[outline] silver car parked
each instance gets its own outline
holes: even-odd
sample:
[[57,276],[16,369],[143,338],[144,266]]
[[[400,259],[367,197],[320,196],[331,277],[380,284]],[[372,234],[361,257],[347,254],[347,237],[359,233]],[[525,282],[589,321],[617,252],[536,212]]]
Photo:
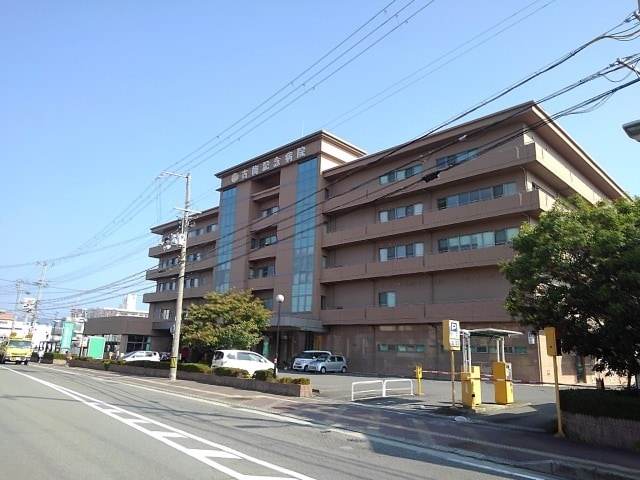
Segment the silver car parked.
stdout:
[[348,369],[346,358],[341,355],[323,355],[308,364],[307,369],[310,372],[318,372],[322,373],[331,372],[335,372],[346,373]]
[[327,355],[331,355],[331,351],[315,350],[305,350],[295,358],[292,366],[293,370],[307,371],[308,364],[315,360],[320,356]]

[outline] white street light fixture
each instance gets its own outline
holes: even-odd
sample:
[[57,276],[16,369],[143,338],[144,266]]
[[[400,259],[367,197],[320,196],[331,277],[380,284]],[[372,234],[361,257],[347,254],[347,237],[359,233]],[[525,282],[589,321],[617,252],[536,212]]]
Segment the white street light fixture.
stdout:
[[636,141],[640,142],[640,120],[636,120],[625,124],[622,127],[628,136]]
[[273,372],[275,377],[277,377],[277,372],[279,356],[280,329],[281,311],[281,306],[285,299],[284,295],[278,294],[275,299],[278,304],[277,322],[276,329],[276,343],[274,364],[274,368]]

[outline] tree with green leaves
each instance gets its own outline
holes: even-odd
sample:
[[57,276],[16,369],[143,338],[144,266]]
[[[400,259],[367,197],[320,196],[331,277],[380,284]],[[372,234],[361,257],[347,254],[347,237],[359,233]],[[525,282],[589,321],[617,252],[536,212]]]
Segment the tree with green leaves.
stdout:
[[248,349],[260,341],[264,332],[268,328],[273,312],[265,308],[263,302],[255,298],[250,290],[240,291],[230,291],[219,293],[211,292],[205,295],[205,304],[190,304],[183,322],[181,332],[181,344],[197,349]]
[[512,284],[504,306],[519,323],[540,329],[552,325],[561,331],[562,350],[597,359],[595,370],[627,376],[629,386],[632,376],[640,374],[640,198],[600,202],[594,205],[579,197],[558,201],[552,210],[541,215],[538,225],[523,225],[519,235],[512,240],[516,256],[501,265],[501,272]]

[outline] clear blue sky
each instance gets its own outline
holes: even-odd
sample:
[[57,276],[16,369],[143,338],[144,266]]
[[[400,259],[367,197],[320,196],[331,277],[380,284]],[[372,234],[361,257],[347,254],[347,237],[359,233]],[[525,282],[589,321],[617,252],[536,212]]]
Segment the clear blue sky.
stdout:
[[[44,320],[68,315],[71,307],[118,306],[125,293],[153,289],[140,273],[156,265],[147,250],[159,240],[148,229],[180,215],[173,208],[184,204],[185,180],[176,177],[155,180],[164,169],[192,176],[193,208],[202,210],[218,204],[216,172],[323,128],[371,153],[421,135],[608,31],[633,30],[633,21],[618,27],[638,6],[637,0],[436,0],[383,0],[163,1],[5,0],[0,3],[0,49],[2,109],[0,115],[0,150],[4,207],[2,214],[4,248],[0,260],[0,310],[13,311],[17,297],[16,280],[24,280],[30,297],[37,297],[37,283],[44,271],[40,318]],[[594,111],[560,118],[559,123],[630,195],[640,195],[640,143],[628,139],[620,125],[640,117],[640,83],[621,90]],[[626,57],[640,52],[640,37],[627,41],[608,39],[597,42],[559,66],[465,118],[469,120],[529,100],[539,100]],[[627,68],[595,80],[542,105],[552,115],[638,77]]]

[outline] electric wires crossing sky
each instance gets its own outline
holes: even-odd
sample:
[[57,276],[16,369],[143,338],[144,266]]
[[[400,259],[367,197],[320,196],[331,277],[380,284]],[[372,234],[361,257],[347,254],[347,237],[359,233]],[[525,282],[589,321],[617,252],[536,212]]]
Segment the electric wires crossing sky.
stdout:
[[[412,26],[427,24],[439,5],[437,1],[403,1],[396,0],[384,4],[308,66],[285,82],[271,94],[250,108],[193,151],[157,171],[167,170],[188,172],[206,165],[210,173],[221,170],[232,147],[280,117],[285,110],[324,89],[339,88],[340,77],[357,74],[363,58],[370,56],[402,31],[411,31]],[[168,192],[181,190],[177,178],[156,179],[157,174],[152,174],[150,183],[134,195],[134,199],[122,208],[111,221],[106,222],[76,248],[46,261],[57,266],[49,270],[49,286],[42,299],[43,314],[66,310],[76,305],[103,302],[122,297],[126,293],[147,291],[154,286],[145,279],[146,267],[130,275],[124,268],[147,255],[148,248],[158,241],[156,236],[149,233],[148,210],[164,202]],[[362,116],[440,71],[451,69],[465,57],[488,47],[489,43],[517,26],[521,28],[537,16],[549,13],[556,2],[537,0],[509,12],[503,9],[487,28],[477,27],[480,33],[469,31],[455,33],[457,44],[442,54],[443,48],[433,48],[428,56],[413,57],[414,71],[362,101],[354,97],[351,105],[339,104],[332,111],[344,111],[322,126],[335,128],[359,122]],[[601,40],[633,43],[638,40],[639,19],[631,13],[622,22],[542,68],[416,137],[420,138],[453,124],[551,71]],[[592,96],[567,108],[572,113],[593,109],[616,93],[634,84],[633,72],[610,58],[610,65],[566,86],[552,97],[542,97],[541,101],[558,97],[600,78],[620,83],[620,88],[603,91],[602,97]],[[21,255],[11,262],[0,261],[0,309],[13,310],[15,301],[15,270],[36,272],[38,259],[26,259]],[[192,199],[199,209],[210,208],[218,200],[212,188]],[[120,278],[97,286],[90,280],[101,270],[116,270],[112,278]],[[170,213],[159,210],[155,219],[157,225],[171,220]],[[625,56],[630,65],[638,66],[638,55]],[[269,146],[255,146],[258,151],[267,151]],[[87,238],[84,228],[77,239]],[[85,287],[78,287],[78,280],[83,280]],[[623,71],[627,81],[617,76]],[[59,248],[69,248],[68,243]],[[170,137],[161,140],[171,142]]]

